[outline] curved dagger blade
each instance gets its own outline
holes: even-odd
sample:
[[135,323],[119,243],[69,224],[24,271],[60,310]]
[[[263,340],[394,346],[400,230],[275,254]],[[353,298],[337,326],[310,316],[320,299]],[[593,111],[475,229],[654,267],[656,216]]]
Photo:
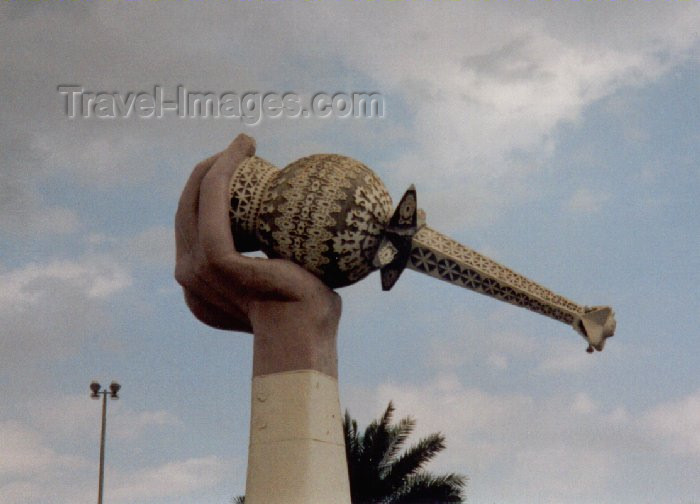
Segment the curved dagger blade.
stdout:
[[602,350],[607,338],[613,336],[615,328],[614,312],[608,307],[588,307],[580,305],[561,296],[481,254],[426,226],[422,226],[413,237],[411,251],[407,267],[414,270],[448,282],[533,311],[570,325],[589,342],[588,351]]

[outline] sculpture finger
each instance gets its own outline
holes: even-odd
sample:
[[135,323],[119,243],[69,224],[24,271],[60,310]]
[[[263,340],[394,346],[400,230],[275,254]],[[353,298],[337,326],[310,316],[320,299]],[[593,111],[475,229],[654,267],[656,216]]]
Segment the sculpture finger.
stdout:
[[245,158],[254,155],[256,145],[251,137],[241,134],[222,153],[204,177],[199,188],[198,229],[199,239],[206,257],[214,263],[230,256],[235,252],[229,217],[229,198],[228,191],[230,179],[238,166]]
[[197,219],[199,199],[199,191],[202,180],[211,167],[222,153],[218,153],[197,164],[190,176],[182,192],[175,217],[176,258],[180,259],[184,253],[192,249],[197,240]]
[[228,146],[202,180],[199,195],[198,222],[198,237],[208,274],[208,280],[218,291],[235,297],[245,293],[247,297],[270,298],[285,300],[298,300],[306,289],[324,287],[320,281],[301,268],[285,261],[274,261],[257,258],[244,257],[235,250],[229,214],[229,190],[230,181],[236,169],[244,159],[255,154],[255,144],[252,138],[241,134]]

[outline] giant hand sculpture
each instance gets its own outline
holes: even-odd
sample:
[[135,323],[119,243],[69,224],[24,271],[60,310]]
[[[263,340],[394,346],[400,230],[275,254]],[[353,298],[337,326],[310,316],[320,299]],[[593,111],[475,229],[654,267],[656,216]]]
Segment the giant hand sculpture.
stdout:
[[175,276],[183,288],[187,305],[198,319],[213,327],[254,333],[253,372],[250,438],[246,484],[246,503],[254,504],[351,504],[338,394],[336,338],[341,309],[340,297],[314,275],[291,261],[245,257],[235,249],[228,215],[229,207],[228,186],[244,159],[254,154],[254,141],[241,134],[227,149],[197,165],[189,179],[182,194],[175,219],[177,256]]
[[615,320],[611,307],[582,307],[426,226],[424,215],[416,206],[416,192],[413,186],[408,189],[393,214],[391,199],[381,180],[367,167],[354,159],[337,155],[313,155],[299,160],[280,170],[259,157],[248,157],[233,175],[230,186],[230,216],[237,249],[245,251],[262,250],[270,257],[290,259],[315,275],[331,288],[341,287],[357,282],[376,269],[380,269],[383,289],[390,290],[406,267],[542,314],[570,325],[588,341],[588,351],[602,350],[606,339],[614,334]]
[[[338,395],[336,338],[341,308],[340,298],[332,289],[354,283],[380,268],[383,289],[390,290],[406,267],[540,313],[574,326],[589,342],[589,351],[600,350],[616,328],[613,313],[609,307],[588,308],[574,303],[429,228],[416,205],[416,189],[409,187],[393,213],[391,198],[378,177],[367,167],[352,159],[336,155],[315,155],[294,162],[281,171],[255,155],[254,141],[240,134],[226,150],[200,163],[192,173],[181,196],[176,217],[176,280],[182,285],[187,303],[196,318],[213,327],[254,333],[254,343],[250,441],[246,487],[247,504],[351,504]],[[239,252],[263,250],[270,259],[247,257]]]
[[229,181],[239,165],[255,153],[255,141],[244,135],[239,135],[226,150],[203,161],[196,166],[183,191],[176,216],[176,279],[182,285],[186,302],[195,316],[204,323],[217,328],[255,333],[253,375],[259,375],[301,369],[314,369],[333,377],[337,376],[337,363],[335,359],[335,341],[341,306],[340,297],[315,276],[290,261],[246,257],[235,250],[228,217],[229,201],[227,191]]

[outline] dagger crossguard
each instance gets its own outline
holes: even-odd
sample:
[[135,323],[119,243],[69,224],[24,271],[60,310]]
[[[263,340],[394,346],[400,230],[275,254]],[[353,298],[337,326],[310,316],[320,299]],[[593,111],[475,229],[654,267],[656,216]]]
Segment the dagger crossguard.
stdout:
[[608,307],[586,307],[573,302],[436,231],[425,225],[425,217],[418,208],[416,191],[413,185],[408,189],[393,213],[391,199],[381,180],[366,166],[351,158],[329,154],[319,154],[300,159],[281,170],[258,157],[247,158],[236,170],[230,182],[230,217],[236,248],[241,252],[261,250],[269,256],[292,260],[317,276],[332,288],[347,286],[360,280],[376,269],[380,269],[383,290],[390,290],[406,267],[547,316],[571,326],[589,342],[588,351],[602,350],[606,339],[614,334],[615,326],[614,312]]

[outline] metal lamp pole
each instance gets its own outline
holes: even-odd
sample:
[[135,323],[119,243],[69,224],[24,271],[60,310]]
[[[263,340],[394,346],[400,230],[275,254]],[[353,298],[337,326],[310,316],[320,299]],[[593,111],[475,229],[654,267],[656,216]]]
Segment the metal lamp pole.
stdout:
[[90,385],[91,393],[90,397],[97,400],[102,394],[102,408],[101,431],[100,454],[99,479],[98,490],[98,504],[102,504],[104,475],[104,457],[105,445],[106,423],[106,404],[107,395],[109,395],[111,399],[119,399],[118,393],[121,387],[119,384],[113,381],[110,385],[108,390],[101,390],[101,385],[97,382],[93,381]]

